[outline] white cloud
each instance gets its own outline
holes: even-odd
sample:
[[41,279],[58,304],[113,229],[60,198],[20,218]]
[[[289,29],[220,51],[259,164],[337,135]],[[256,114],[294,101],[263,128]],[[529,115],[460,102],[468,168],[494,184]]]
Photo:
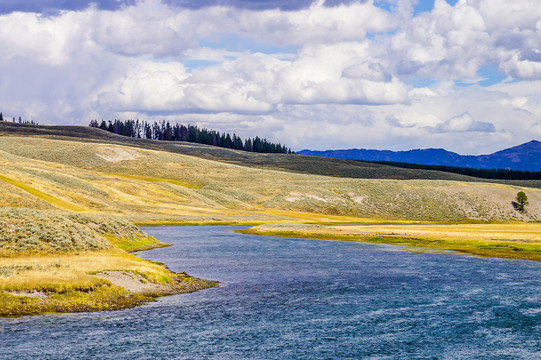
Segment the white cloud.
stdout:
[[516,77],[527,79],[535,79],[541,77],[540,68],[541,57],[535,50],[541,47],[541,27],[539,22],[541,11],[538,1],[532,0],[503,1],[485,0],[460,1],[453,7],[444,0],[436,0],[433,11],[424,13],[402,24],[389,41],[388,47],[392,50],[393,56],[396,61],[396,68],[399,73],[414,73],[443,79],[467,80],[476,78],[477,72],[482,65],[494,64],[507,74]]
[[292,61],[281,60],[271,55],[257,54],[245,54],[234,60],[188,73],[180,63],[172,62],[166,63],[146,62],[138,64],[123,77],[106,86],[107,91],[100,95],[100,101],[103,106],[119,109],[136,109],[140,111],[190,111],[225,112],[229,111],[266,113],[272,111],[278,104],[304,104],[339,103],[380,104],[401,102],[406,99],[407,87],[396,78],[382,72],[378,63],[366,64],[362,62],[367,58],[368,47],[364,44],[352,43],[341,43],[334,45],[313,45],[305,47]]
[[49,18],[31,13],[16,13],[0,16],[0,37],[1,53],[0,62],[7,63],[30,59],[38,63],[54,66],[63,66],[74,60],[73,56],[87,45],[87,35],[83,27],[92,16],[93,10],[89,8],[88,13],[69,12],[59,17]]
[[[538,0],[461,0],[453,7],[443,0],[436,0],[433,11],[413,17],[411,0],[396,0],[397,11],[392,13],[374,6],[372,1],[358,1],[327,8],[319,0],[307,8],[291,11],[273,9],[260,11],[223,6],[214,6],[191,9],[169,6],[158,0],[141,0],[132,5],[108,12],[94,7],[79,11],[67,11],[48,17],[30,13],[13,13],[0,16],[0,110],[7,116],[31,117],[41,123],[87,123],[90,117],[138,117],[150,120],[163,118],[193,122],[227,131],[237,131],[244,136],[259,135],[294,146],[319,148],[360,147],[392,148],[442,146],[460,152],[490,151],[531,139],[532,134],[539,134],[541,109],[541,16]],[[490,64],[519,82],[498,84],[487,88],[455,86],[455,81],[475,83],[480,80],[479,69]],[[419,78],[429,79],[432,83],[416,88],[405,85]],[[190,61],[205,64],[190,68]]]
[[501,65],[501,69],[508,74],[512,75],[516,77],[527,79],[541,79],[541,62],[526,60],[521,59],[520,54],[517,50],[513,54],[505,55],[506,59]]
[[[92,30],[91,35],[92,40],[109,51],[123,55],[132,56],[150,54],[158,58],[181,53],[185,49],[196,47],[196,43],[194,39],[194,29],[189,26],[182,26],[187,18],[183,12],[178,17],[171,9],[157,1],[139,2],[137,7],[128,7],[120,11],[103,11],[97,12],[92,25],[88,24]],[[191,21],[185,23],[191,25]]]
[[471,115],[468,112],[455,116],[448,120],[443,123],[435,127],[438,132],[495,132],[495,128],[492,123],[486,122],[474,121]]
[[373,5],[373,1],[359,2],[354,2],[333,7],[323,7],[324,1],[317,0],[310,8],[287,12],[278,10],[268,10],[260,12],[255,12],[247,10],[239,12],[235,19],[240,29],[249,33],[253,33],[262,38],[272,39],[278,43],[297,44],[338,42],[363,39],[368,32],[379,32],[388,31],[395,28],[391,15],[385,11]]
[[455,7],[451,6],[444,0],[436,0],[432,12],[423,13],[401,26],[399,30],[390,40],[390,46],[397,62],[396,66],[398,72],[407,73],[412,72],[432,77],[436,76],[441,79],[462,79],[474,78],[479,67],[483,60],[490,57],[490,36],[487,32],[482,14],[474,7],[464,2],[459,2]]
[[[131,69],[122,77],[114,81],[114,85],[107,84],[103,93],[99,94],[99,100],[100,104],[116,110],[148,110],[153,109],[157,111],[164,110],[171,110],[174,103],[180,100],[182,96],[179,86],[188,76],[182,64],[176,63],[165,63],[141,62]],[[110,90],[115,88],[115,92]]]

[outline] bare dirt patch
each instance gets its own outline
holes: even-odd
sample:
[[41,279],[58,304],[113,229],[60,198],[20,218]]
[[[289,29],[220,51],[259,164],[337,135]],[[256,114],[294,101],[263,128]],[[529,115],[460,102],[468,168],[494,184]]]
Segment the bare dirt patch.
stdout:
[[119,162],[129,160],[135,160],[143,156],[139,151],[133,149],[129,149],[121,147],[113,146],[109,146],[105,147],[99,147],[96,155],[105,160],[111,162]]
[[347,194],[351,199],[353,201],[356,203],[360,204],[364,204],[364,203],[366,196],[357,195],[354,193],[351,192]]
[[286,199],[286,201],[291,202],[292,202],[305,199],[311,199],[324,202],[328,202],[330,200],[321,197],[314,194],[297,192],[296,191],[292,191]]
[[131,271],[103,271],[94,275],[108,280],[114,285],[122,287],[135,294],[146,295],[169,295],[193,292],[202,289],[216,286],[217,282],[193,278],[184,273],[177,274],[177,277],[173,279],[173,282],[168,284],[157,284],[150,282],[141,275]]
[[7,293],[14,296],[23,297],[28,297],[44,299],[48,296],[44,293],[39,291],[11,291],[7,292]]
[[168,286],[160,285],[149,282],[142,276],[136,273],[129,271],[102,271],[104,272],[97,273],[96,276],[109,280],[113,284],[124,288],[129,291],[133,293],[139,294],[154,293],[159,293],[165,290]]

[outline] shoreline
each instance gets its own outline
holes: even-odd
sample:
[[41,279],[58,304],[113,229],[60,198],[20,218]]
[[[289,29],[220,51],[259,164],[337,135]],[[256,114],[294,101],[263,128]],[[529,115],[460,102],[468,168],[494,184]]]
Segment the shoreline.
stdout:
[[[541,261],[541,242],[528,240],[495,239],[483,240],[470,239],[465,240],[437,237],[423,237],[410,234],[394,234],[395,227],[391,233],[374,233],[368,232],[362,233],[322,226],[312,225],[299,226],[295,224],[276,226],[258,226],[242,230],[235,231],[244,234],[285,237],[290,238],[302,238],[324,240],[361,242],[386,244],[405,247],[403,251],[418,252],[428,252],[436,250],[443,251],[449,251],[483,257],[537,261]],[[539,231],[541,231],[541,224],[539,224]]]
[[92,275],[99,280],[99,284],[89,289],[83,289],[64,291],[51,291],[36,289],[24,289],[9,291],[4,290],[0,291],[0,318],[8,318],[37,315],[120,310],[136,307],[154,301],[160,297],[181,294],[186,294],[218,286],[219,282],[192,277],[188,274],[169,271],[170,283],[160,283],[152,282],[139,273],[128,270],[104,270]]
[[[95,312],[121,310],[132,308],[147,304],[163,296],[186,294],[218,286],[216,281],[193,278],[182,273],[174,273],[179,277],[169,284],[156,284],[148,282],[138,289],[133,290],[132,286],[119,285],[118,276],[109,271],[103,271],[109,275],[99,276],[108,281],[113,285],[105,285],[90,293],[81,292],[57,293],[49,293],[33,290],[16,291],[10,292],[0,291],[0,311],[0,318],[13,318],[27,316],[46,315],[85,312]],[[130,271],[119,270],[115,271],[124,275]],[[70,301],[76,297],[78,301]],[[140,275],[132,278],[137,280]],[[191,279],[186,282],[186,278]]]
[[190,276],[186,273],[173,273],[175,276],[170,284],[158,284],[147,281],[143,276],[135,272],[130,271],[118,270],[112,271],[106,270],[95,274],[96,276],[110,281],[113,285],[121,287],[136,295],[141,295],[153,297],[157,297],[181,294],[185,294],[217,286],[219,282],[215,281],[199,279]]
[[[144,259],[135,255],[134,251],[145,251],[172,246],[159,241],[132,225],[112,220],[108,222],[104,218],[90,219],[80,217],[81,226],[77,227],[84,236],[86,247],[80,250],[56,251],[44,241],[41,250],[23,250],[22,246],[9,251],[4,248],[0,254],[0,318],[50,314],[118,310],[135,307],[152,301],[161,296],[189,293],[217,286],[218,282],[193,277],[183,272],[178,273],[170,270],[167,265]],[[60,229],[67,219],[61,218],[38,218],[39,212],[24,212],[30,218],[36,218],[36,223],[45,225],[49,228]],[[16,224],[16,217],[3,218]],[[64,238],[69,239],[68,234],[61,234]],[[101,246],[93,249],[94,243]]]

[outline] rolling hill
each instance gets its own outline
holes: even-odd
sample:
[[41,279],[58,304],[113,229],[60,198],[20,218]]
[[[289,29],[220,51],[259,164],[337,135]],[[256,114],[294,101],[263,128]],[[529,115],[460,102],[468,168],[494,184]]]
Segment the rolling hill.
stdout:
[[136,223],[169,222],[251,222],[284,221],[305,216],[332,221],[334,217],[351,217],[350,222],[362,218],[375,218],[391,220],[456,221],[465,219],[486,220],[536,220],[541,209],[541,191],[528,188],[531,206],[527,214],[515,211],[512,204],[516,192],[524,186],[536,186],[536,181],[509,184],[484,182],[470,177],[442,172],[406,169],[354,161],[328,159],[291,154],[258,154],[189,143],[168,142],[127,138],[86,127],[50,127],[0,123],[0,161],[2,165],[0,206],[84,213],[111,214]]
[[[50,126],[22,125],[14,123],[0,122],[0,136],[9,137],[16,136],[99,143],[113,144],[174,153],[192,156],[198,158],[254,168],[275,170],[305,174],[330,176],[335,177],[369,179],[420,180],[447,180],[477,182],[491,182],[491,180],[482,179],[446,172],[430,170],[408,169],[359,161],[295,154],[298,156],[282,156],[285,154],[260,154],[191,143],[149,140],[126,137],[118,135],[99,129],[83,126]],[[541,187],[541,181],[492,181],[513,185],[529,187]]]

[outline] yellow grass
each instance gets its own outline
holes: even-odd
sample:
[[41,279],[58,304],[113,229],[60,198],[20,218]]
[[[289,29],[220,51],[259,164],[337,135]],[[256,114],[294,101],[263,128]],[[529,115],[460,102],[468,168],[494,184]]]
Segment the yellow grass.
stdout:
[[[34,254],[12,258],[0,258],[0,317],[8,317],[49,313],[115,310],[136,306],[149,301],[160,294],[133,294],[121,287],[113,285],[107,280],[93,274],[108,270],[130,271],[142,276],[141,281],[164,285],[173,292],[188,292],[216,285],[211,282],[193,278],[185,274],[177,274],[166,269],[164,265],[146,261],[119,249],[112,248],[104,251],[63,254]],[[181,286],[181,290],[174,290]]]
[[279,222],[285,222],[292,223],[292,220],[297,220],[302,223],[333,224],[331,223],[348,224],[383,224],[394,223],[392,224],[400,223],[405,224],[416,223],[416,221],[404,220],[397,220],[393,221],[377,218],[373,218],[349,216],[344,216],[304,212],[287,210],[273,209],[268,209],[261,212],[255,212],[270,215],[275,215],[284,217],[283,221],[276,221]]
[[67,202],[63,200],[45,193],[26,184],[22,182],[8,177],[0,174],[0,180],[6,182],[19,188],[38,198],[43,200],[58,208],[63,210],[78,211],[83,211],[88,210],[82,207],[72,203]]
[[[0,209],[0,317],[55,312],[102,310],[117,309],[134,306],[149,300],[151,295],[135,295],[93,274],[106,270],[129,271],[139,274],[147,281],[158,284],[171,284],[166,287],[167,291],[187,291],[209,286],[209,283],[171,272],[164,265],[141,259],[126,251],[146,250],[166,245],[147,235],[133,225],[118,218],[68,212],[60,212],[10,208],[12,209]],[[190,283],[189,289],[184,287],[180,290],[181,284]]]
[[541,223],[513,223],[511,224],[466,224],[432,225],[411,225],[405,226],[393,225],[362,227],[350,226],[346,227],[340,226],[333,227],[349,233],[377,235],[390,235],[408,237],[417,237],[437,239],[463,240],[488,242],[498,240],[529,243],[541,245]]
[[[169,293],[188,292],[213,286],[213,282],[193,278],[185,274],[178,274],[170,271],[164,265],[139,258],[124,250],[142,250],[164,245],[149,236],[125,236],[119,237],[108,234],[103,235],[115,246],[99,251],[57,252],[30,251],[5,253],[0,258],[0,317],[29,315],[48,313],[113,310],[136,306],[149,301],[161,293],[133,294],[126,290],[95,274],[105,271],[133,272],[141,276],[141,282],[165,285],[163,292]],[[59,222],[57,226],[64,225]]]
[[170,282],[172,273],[162,265],[146,261],[119,249],[114,248],[100,251],[63,254],[33,254],[12,258],[0,258],[0,268],[7,274],[12,273],[8,276],[0,276],[0,291],[33,290],[47,292],[64,292],[72,290],[90,290],[97,285],[109,282],[91,274],[105,270],[125,270],[137,272],[154,283],[165,283]]
[[[27,188],[28,198],[38,198],[63,209],[118,215],[139,223],[154,222],[190,223],[229,222],[257,222],[293,220],[333,223],[417,221],[512,220],[541,220],[541,189],[525,189],[531,203],[527,212],[521,213],[513,209],[512,202],[519,188],[510,185],[433,180],[354,179],[296,173],[234,165],[176,153],[123,146],[40,138],[0,137],[0,164],[5,169],[3,176],[17,181],[8,183],[22,190],[21,184],[29,184],[39,192]],[[296,157],[261,156],[261,160],[272,158],[283,162],[285,166]],[[234,152],[242,166],[245,156],[252,158],[257,155]],[[105,148],[111,154],[128,154],[123,157],[102,156]],[[14,204],[15,198],[5,193],[5,203]],[[227,150],[213,149],[217,153]]]
[[119,174],[110,174],[113,178],[117,178],[117,177],[133,179],[156,183],[168,183],[192,189],[198,189],[201,187],[196,185],[191,184],[181,181],[173,179],[155,177],[135,175]]

